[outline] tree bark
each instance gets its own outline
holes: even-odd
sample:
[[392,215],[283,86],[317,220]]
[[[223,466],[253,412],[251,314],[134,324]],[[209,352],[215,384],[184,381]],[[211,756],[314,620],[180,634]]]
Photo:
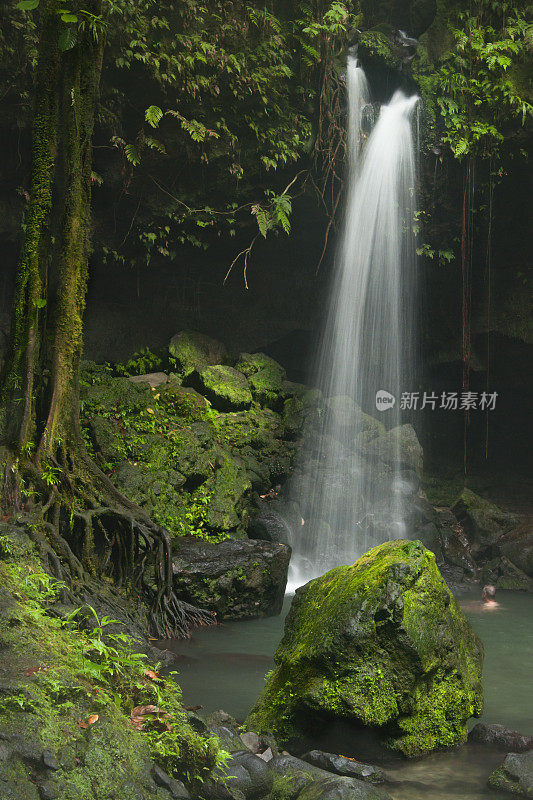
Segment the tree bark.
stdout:
[[[65,35],[67,24],[60,19],[57,0],[48,0],[43,7],[36,81],[32,153],[32,171],[30,197],[25,217],[23,249],[18,268],[12,323],[11,352],[3,378],[2,397],[3,414],[2,437],[18,454],[34,452],[37,463],[54,455],[59,445],[66,446],[76,433],[78,414],[77,374],[82,348],[82,319],[85,301],[90,232],[91,144],[104,46],[104,28],[100,25],[95,36],[88,28],[68,27],[77,40],[71,49],[60,50],[60,37]],[[101,0],[86,0],[82,7],[96,17],[101,15]]]
[[91,146],[104,48],[104,24],[101,18],[102,0],[86,0],[69,5],[69,14],[77,15],[77,23],[62,21],[59,0],[42,0],[41,30],[36,83],[30,197],[25,217],[23,246],[18,268],[12,323],[11,352],[2,380],[0,435],[6,453],[2,493],[2,506],[20,511],[24,494],[41,510],[40,527],[33,522],[30,530],[58,578],[81,584],[86,574],[98,579],[105,572],[121,584],[136,588],[149,600],[152,632],[159,636],[186,635],[189,625],[211,623],[213,616],[180,602],[173,593],[170,535],[118,490],[87,455],[81,435],[79,419],[79,366],[82,350],[82,322],[86,296],[90,233],[91,177]]

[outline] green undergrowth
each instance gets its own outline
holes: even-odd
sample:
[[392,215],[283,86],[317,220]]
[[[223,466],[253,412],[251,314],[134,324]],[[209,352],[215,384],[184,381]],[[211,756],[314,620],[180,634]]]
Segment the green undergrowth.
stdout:
[[[11,528],[0,536],[0,596],[3,613],[0,631],[0,649],[2,653],[2,677],[0,683],[0,737],[9,745],[23,737],[25,749],[19,759],[15,744],[11,768],[14,774],[28,758],[28,749],[37,755],[44,750],[51,752],[60,766],[54,773],[54,785],[59,799],[104,797],[129,798],[128,781],[137,781],[139,786],[146,785],[146,798],[159,798],[159,793],[150,777],[153,760],[171,775],[195,787],[228,757],[216,739],[202,736],[191,727],[181,701],[181,692],[174,680],[159,677],[157,666],[150,667],[144,654],[137,652],[136,642],[121,630],[116,621],[98,615],[89,605],[71,611],[60,604],[62,585],[46,574],[33,554],[25,534]],[[143,714],[133,711],[140,706],[150,706]]]

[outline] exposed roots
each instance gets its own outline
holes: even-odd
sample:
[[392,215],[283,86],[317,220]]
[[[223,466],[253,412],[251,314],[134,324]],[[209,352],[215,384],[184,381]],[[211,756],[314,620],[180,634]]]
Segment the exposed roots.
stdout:
[[156,638],[188,637],[191,627],[215,624],[214,614],[196,608],[180,600],[174,593],[171,538],[167,530],[153,522],[141,508],[120,493],[109,479],[81,448],[76,459],[76,466],[61,464],[61,485],[52,488],[44,486],[38,469],[30,463],[24,471],[32,484],[30,496],[37,490],[37,497],[48,498],[33,506],[29,533],[39,549],[41,558],[51,574],[65,583],[64,600],[73,602],[82,597],[90,582],[94,592],[94,584],[106,576],[119,589],[123,589],[144,600],[148,607],[149,632]]

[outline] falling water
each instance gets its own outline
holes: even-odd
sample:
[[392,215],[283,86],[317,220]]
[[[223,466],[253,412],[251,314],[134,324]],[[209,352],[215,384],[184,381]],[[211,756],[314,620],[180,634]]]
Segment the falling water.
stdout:
[[[349,118],[348,143],[349,149],[348,194],[343,236],[318,360],[316,382],[326,398],[304,437],[301,466],[297,468],[291,485],[291,498],[297,502],[301,517],[300,525],[293,525],[293,555],[290,585],[298,585],[336,565],[350,563],[378,542],[401,536],[405,531],[403,501],[409,476],[400,470],[399,455],[389,451],[399,449],[399,437],[389,437],[387,455],[371,444],[382,421],[389,430],[400,424],[400,392],[412,387],[414,366],[413,315],[415,300],[415,260],[412,228],[415,206],[415,164],[411,120],[418,98],[397,91],[387,105],[382,106],[376,124],[361,151],[363,106],[368,102],[368,90],[363,71],[350,56],[347,71]],[[397,398],[393,408],[376,410],[376,391],[385,390]],[[380,421],[364,414],[362,409]]]

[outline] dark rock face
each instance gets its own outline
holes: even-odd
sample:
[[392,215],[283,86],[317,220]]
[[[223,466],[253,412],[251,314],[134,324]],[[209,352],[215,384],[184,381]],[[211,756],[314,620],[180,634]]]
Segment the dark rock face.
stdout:
[[201,786],[201,797],[205,800],[256,800],[269,797],[273,783],[273,775],[269,765],[248,750],[242,750],[233,753],[225,765],[214,773],[213,777],[206,780]]
[[500,789],[522,797],[533,798],[533,750],[525,753],[509,753],[499,768],[493,772],[488,781],[490,787],[496,789]]
[[182,782],[172,778],[157,765],[154,765],[152,772],[153,778],[156,784],[164,788],[169,792],[171,797],[177,800],[189,800],[190,795],[184,784]]
[[275,655],[276,666],[248,719],[248,726],[258,732],[271,731],[286,742],[301,738],[327,716],[379,729],[386,745],[411,756],[467,741],[467,718],[480,715],[483,703],[481,680],[483,647],[438,571],[434,556],[418,542],[397,540],[375,547],[350,567],[339,567],[298,589],[285,624],[285,633]]
[[506,750],[516,753],[523,752],[533,749],[533,736],[524,735],[516,731],[512,730],[501,724],[489,724],[479,723],[474,726],[469,735],[469,740],[480,743],[500,747]]
[[462,524],[468,536],[473,554],[481,554],[489,550],[503,534],[507,532],[517,525],[518,521],[516,515],[503,511],[493,504],[468,489],[464,489],[452,510],[457,518]]
[[525,533],[514,537],[510,537],[500,545],[501,552],[517,567],[529,577],[533,578],[533,534],[529,533]]
[[313,783],[306,787],[298,796],[298,800],[390,800],[390,796],[381,789],[371,785],[345,777],[329,777],[324,780]]
[[489,583],[503,589],[518,591],[533,591],[533,579],[520,569],[505,556],[500,556],[485,563],[481,571],[481,579],[484,584]]
[[341,776],[354,778],[372,783],[382,783],[386,777],[384,771],[371,765],[365,764],[359,761],[338,755],[317,750],[311,750],[303,756],[303,760],[327,771]]
[[265,541],[279,543],[288,544],[289,535],[290,533],[287,522],[284,516],[280,513],[270,504],[264,504],[259,513],[252,521],[249,529],[249,533],[253,538]]
[[174,585],[178,596],[195,605],[215,611],[220,618],[248,618],[274,615],[280,613],[283,601],[291,549],[282,544],[250,540],[226,540],[217,544],[189,538],[176,544],[173,559]]
[[268,764],[274,775],[274,786],[279,785],[283,792],[282,796],[288,800],[294,800],[302,798],[309,800],[361,800],[390,800],[389,795],[372,785],[353,778],[336,776],[327,771],[295,757],[290,755],[281,755],[274,758]]

